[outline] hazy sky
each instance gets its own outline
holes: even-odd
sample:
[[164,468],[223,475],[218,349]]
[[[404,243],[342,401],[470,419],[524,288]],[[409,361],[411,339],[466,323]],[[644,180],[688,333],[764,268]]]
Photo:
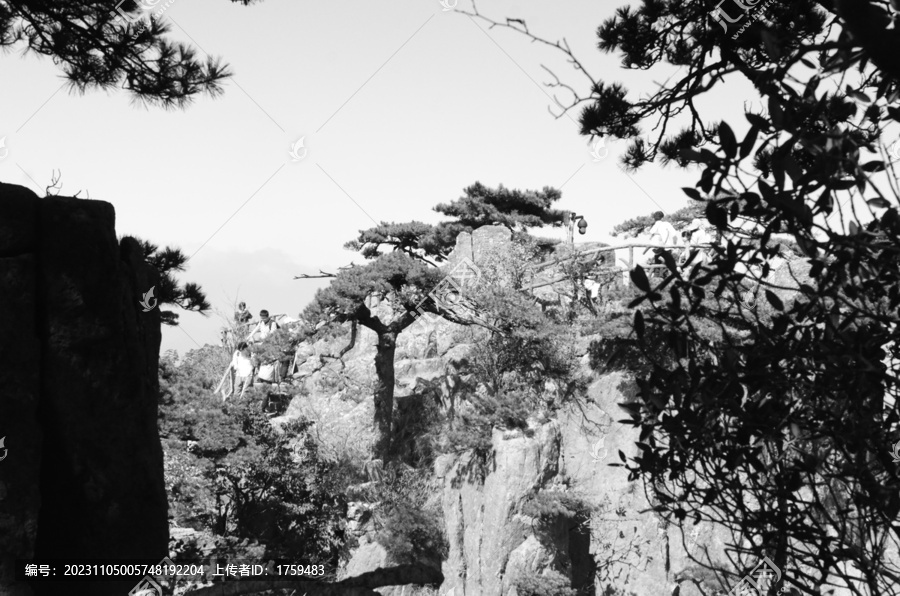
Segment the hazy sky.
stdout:
[[[219,98],[202,97],[182,112],[136,106],[125,92],[70,94],[51,59],[13,52],[0,56],[4,92],[0,98],[0,132],[9,154],[0,161],[0,181],[25,185],[42,194],[54,169],[62,172],[62,192],[112,202],[117,212],[117,232],[180,248],[192,257],[181,279],[201,284],[214,308],[230,313],[236,297],[245,300],[255,315],[262,308],[296,317],[324,281],[293,281],[292,276],[364,261],[342,245],[379,221],[439,221],[432,205],[456,199],[473,182],[519,188],[562,187],[561,207],[583,213],[590,225],[582,241],[604,240],[615,223],[662,208],[670,213],[688,202],[679,188],[695,183],[698,174],[652,167],[627,177],[615,164],[622,146],[608,140],[609,157],[595,162],[587,138],[578,135],[577,112],[557,119],[547,111],[552,104],[545,65],[586,95],[587,83],[551,48],[531,43],[523,37],[442,8],[439,0],[300,2],[269,0],[247,8],[222,0],[171,0],[163,18],[172,24],[171,35],[229,63],[235,74]],[[594,76],[623,82],[636,92],[649,93],[675,71],[632,72],[621,69],[618,58],[596,51],[596,27],[624,2],[522,0],[480,3],[481,11],[495,18],[524,18],[533,32],[555,40],[564,36]],[[219,317],[183,312],[181,328],[164,328],[162,349],[185,350],[218,341]],[[739,85],[702,102],[708,114],[739,123],[752,89]],[[289,151],[302,136],[306,158],[294,162]],[[560,229],[542,235],[565,237]]]

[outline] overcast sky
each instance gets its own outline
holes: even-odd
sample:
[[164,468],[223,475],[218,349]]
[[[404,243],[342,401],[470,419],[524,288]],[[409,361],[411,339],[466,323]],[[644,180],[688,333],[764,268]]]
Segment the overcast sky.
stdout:
[[[577,113],[554,119],[543,63],[586,95],[588,85],[554,50],[453,11],[444,11],[439,0],[305,2],[270,0],[246,8],[223,0],[171,0],[163,18],[172,25],[171,35],[229,63],[235,74],[219,98],[201,97],[183,112],[140,107],[124,92],[70,94],[51,59],[13,52],[0,56],[4,92],[0,98],[0,135],[9,153],[0,162],[0,181],[25,185],[42,195],[54,169],[62,173],[62,193],[112,202],[117,212],[117,232],[180,248],[191,258],[181,280],[200,283],[214,308],[230,314],[235,298],[245,300],[255,315],[262,308],[296,317],[324,281],[293,281],[293,275],[331,270],[362,258],[342,247],[361,230],[381,221],[439,221],[433,205],[454,200],[473,182],[524,189],[562,188],[560,207],[583,213],[590,224],[583,241],[605,240],[611,227],[628,218],[662,209],[670,213],[688,202],[679,188],[696,183],[697,174],[653,166],[629,177],[616,166],[621,146],[607,141],[608,157],[595,162],[587,138],[578,135]],[[566,37],[575,53],[597,77],[624,82],[636,92],[649,93],[675,71],[632,72],[621,69],[618,58],[596,51],[596,27],[624,2],[523,0],[480,3],[481,11],[495,18],[525,18],[531,31],[551,39]],[[162,349],[186,350],[218,341],[219,317],[183,312],[180,328],[164,328]],[[752,89],[737,85],[702,102],[707,114],[739,123]],[[303,136],[302,160],[294,161],[289,150]],[[541,235],[564,237],[562,230]]]

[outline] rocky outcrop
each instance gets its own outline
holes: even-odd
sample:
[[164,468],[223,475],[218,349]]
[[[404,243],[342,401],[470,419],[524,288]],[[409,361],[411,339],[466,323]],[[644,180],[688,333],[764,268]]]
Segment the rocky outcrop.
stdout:
[[539,540],[534,539],[531,520],[518,512],[522,499],[547,485],[558,473],[561,435],[557,426],[551,423],[539,428],[534,437],[494,430],[493,441],[495,449],[490,472],[482,483],[471,480],[470,470],[473,462],[468,458],[449,464],[447,455],[436,462],[436,475],[444,480],[443,509],[450,544],[449,557],[444,566],[445,582],[441,589],[453,594],[508,594],[513,574],[507,573],[507,568],[512,560],[514,570],[521,572],[524,567],[546,567],[554,556]]
[[[711,527],[702,526],[682,544],[682,529],[666,525],[650,510],[640,481],[629,481],[627,471],[607,465],[617,461],[619,449],[630,458],[637,455],[636,432],[613,421],[622,418],[617,404],[629,400],[634,392],[633,382],[619,372],[598,378],[589,388],[586,401],[563,410],[556,420],[535,426],[527,432],[493,432],[494,457],[483,484],[465,478],[469,462],[446,456],[436,463],[436,473],[444,479],[443,506],[450,547],[443,569],[445,580],[440,593],[449,595],[514,596],[518,578],[561,571],[581,594],[613,595],[642,594],[671,595],[676,586],[683,595],[701,594],[692,582],[695,565],[687,554],[699,555],[702,548],[710,553],[714,562],[727,565],[724,543]],[[564,491],[595,507],[589,521],[578,523],[562,519],[543,529],[522,511],[522,500],[540,490]]]
[[163,476],[163,457],[156,424],[157,412],[160,321],[158,308],[144,312],[139,303],[144,293],[159,283],[157,271],[145,263],[139,244],[132,239],[116,240],[114,208],[105,202],[63,197],[40,197],[22,187],[0,183],[0,337],[0,436],[6,436],[7,459],[0,461],[0,595],[59,594],[70,588],[97,596],[127,593],[136,581],[65,584],[15,584],[11,575],[14,559],[160,559],[168,553],[167,505]]
[[[492,455],[485,466],[468,456],[441,456],[435,464],[435,475],[443,484],[439,495],[450,552],[442,564],[443,581],[438,593],[453,596],[517,596],[516,585],[521,578],[561,573],[579,593],[594,596],[668,595],[699,596],[722,587],[704,567],[733,568],[726,555],[731,538],[719,527],[689,522],[684,528],[666,523],[651,510],[642,481],[630,481],[626,469],[608,465],[619,462],[620,450],[629,460],[638,455],[638,430],[617,422],[626,415],[619,405],[637,398],[635,380],[620,372],[598,376],[590,370],[586,353],[591,337],[582,337],[582,374],[591,379],[585,397],[558,412],[553,420],[532,420],[527,431],[492,431]],[[371,385],[375,336],[361,328],[355,348],[344,356],[345,365],[323,367],[318,355],[339,353],[347,336],[305,347],[305,396],[292,404],[288,417],[302,412],[317,421],[325,441],[346,450],[349,443],[362,440],[371,427]],[[445,381],[469,349],[465,329],[442,321],[421,320],[399,336],[396,361],[398,405],[408,396],[414,399],[421,384]],[[459,236],[445,270],[452,271],[466,259],[480,267],[492,254],[507,252],[512,233],[502,226],[487,226]],[[523,504],[532,496],[543,491],[559,491],[576,496],[593,508],[589,519],[539,520],[530,516]],[[389,564],[388,555],[360,521],[359,545],[343,571],[346,577]],[[565,271],[549,266],[534,282],[548,281],[534,294],[549,300],[572,289],[571,281],[557,281]],[[775,277],[786,286],[785,300],[793,294],[789,280],[804,279],[808,266],[797,260],[780,266]],[[381,594],[393,596],[421,595],[418,587],[380,589]],[[558,246],[550,260],[566,257],[572,247]],[[361,442],[357,449],[362,458],[371,450]],[[580,251],[597,247],[579,244]],[[482,474],[471,474],[480,465]]]

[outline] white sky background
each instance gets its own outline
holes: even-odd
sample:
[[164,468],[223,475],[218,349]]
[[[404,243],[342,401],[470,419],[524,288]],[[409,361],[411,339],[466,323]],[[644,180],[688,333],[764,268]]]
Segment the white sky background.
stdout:
[[[6,136],[7,157],[0,161],[0,180],[44,192],[54,169],[62,172],[63,194],[108,201],[116,207],[118,235],[133,235],[195,255],[179,279],[200,283],[214,308],[230,314],[235,297],[245,300],[255,317],[260,309],[297,316],[326,280],[292,281],[293,275],[331,270],[362,258],[342,246],[376,221],[439,221],[433,205],[454,200],[473,182],[524,189],[562,186],[563,197],[557,206],[582,213],[590,224],[583,241],[608,240],[608,231],[623,220],[660,209],[670,212],[688,203],[680,187],[693,185],[700,174],[649,166],[629,178],[615,165],[623,146],[607,139],[608,157],[595,163],[586,137],[578,135],[577,113],[554,120],[542,62],[586,96],[588,84],[555,51],[516,34],[441,8],[438,0],[299,2],[268,0],[247,8],[222,0],[175,0],[162,17],[172,24],[171,36],[227,61],[234,73],[220,98],[200,97],[183,112],[140,107],[125,92],[69,94],[59,71],[49,58],[9,53],[1,56],[0,137]],[[596,28],[625,2],[504,0],[478,4],[484,15],[525,19],[532,32],[553,40],[564,36],[594,77],[625,83],[633,93],[649,93],[674,72],[660,69],[647,73],[622,70],[618,57],[596,50]],[[218,341],[219,317],[181,312],[181,328],[164,327],[162,348],[183,351]],[[708,118],[727,118],[740,138],[748,126],[742,115],[753,88],[737,81],[700,104]],[[293,163],[288,151],[304,135],[307,158]],[[547,230],[539,235],[564,238],[564,230]]]

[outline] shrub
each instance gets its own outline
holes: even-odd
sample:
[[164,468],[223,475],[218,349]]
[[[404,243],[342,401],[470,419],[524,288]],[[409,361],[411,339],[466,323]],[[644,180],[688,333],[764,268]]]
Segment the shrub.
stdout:
[[579,394],[584,388],[577,375],[574,330],[570,327],[549,321],[539,313],[521,313],[518,319],[512,314],[505,315],[508,332],[504,334],[483,334],[474,338],[472,349],[468,357],[459,367],[457,397],[460,403],[458,412],[433,433],[437,451],[444,453],[474,452],[478,467],[483,468],[489,459],[492,447],[492,432],[494,428],[528,430],[528,418],[549,418],[549,412]]
[[429,561],[436,566],[447,556],[448,545],[444,532],[443,516],[439,504],[429,498],[440,489],[426,469],[417,469],[401,465],[393,468],[396,472],[375,488],[374,495],[379,502],[374,512],[376,524],[379,528],[375,539],[387,550],[391,564],[409,564]]
[[503,392],[496,395],[474,396],[470,397],[471,409],[460,414],[456,420],[449,421],[438,440],[438,450],[445,453],[460,453],[471,450],[482,461],[486,460],[492,448],[492,428],[507,429],[528,429],[527,418],[533,414],[538,404],[525,392]]
[[589,516],[596,508],[578,495],[554,490],[543,490],[523,500],[521,510],[524,515],[550,521],[560,516],[568,519],[572,519]]
[[532,574],[526,574],[518,578],[515,583],[516,591],[519,596],[577,596],[576,590],[571,587],[571,583],[569,579],[560,573],[554,571],[550,571],[542,575]]
[[222,350],[205,348],[188,353],[183,364],[173,369],[170,359],[160,364],[161,397],[159,425],[165,448],[166,484],[170,496],[171,514],[176,524],[210,534],[215,540],[205,542],[233,554],[255,559],[261,553],[274,558],[299,558],[328,565],[335,564],[342,548],[346,502],[336,487],[332,467],[323,462],[309,433],[310,422],[300,421],[285,424],[279,434],[253,403],[252,395],[231,401],[225,406],[212,394],[210,384],[220,371],[217,366]]

